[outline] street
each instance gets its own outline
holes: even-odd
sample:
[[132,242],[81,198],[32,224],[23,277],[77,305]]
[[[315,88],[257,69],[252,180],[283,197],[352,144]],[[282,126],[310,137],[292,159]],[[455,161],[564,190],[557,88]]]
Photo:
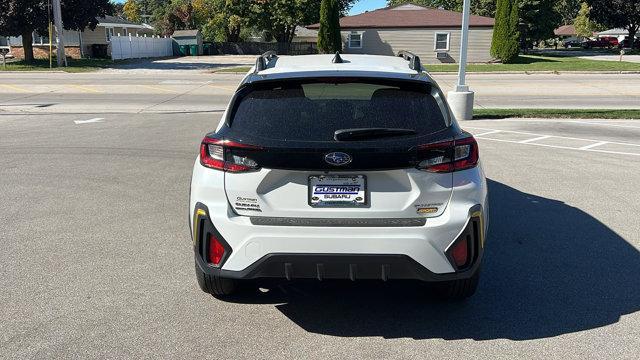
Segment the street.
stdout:
[[[432,299],[412,283],[292,282],[225,303],[201,292],[195,280],[187,214],[191,170],[203,135],[214,130],[240,76],[187,72],[138,74],[122,72],[81,74],[1,74],[0,83],[0,236],[3,246],[0,261],[0,358],[359,358],[460,358],[502,359],[523,358],[566,359],[605,358],[636,359],[640,350],[640,221],[636,218],[640,210],[640,120],[487,120],[466,122],[461,125],[476,136],[490,188],[490,230],[479,292],[467,302],[449,305]],[[470,75],[470,84],[477,93],[478,107],[640,108],[640,75],[513,75]],[[446,89],[454,84],[454,74],[436,77]]]
[[[213,74],[195,70],[180,70],[182,63],[177,63],[172,69],[150,70],[116,70],[91,73],[68,74],[60,73],[6,73],[0,79],[0,112],[18,113],[26,111],[33,113],[106,113],[191,112],[222,110],[243,76],[235,74]],[[595,109],[640,109],[640,74],[564,74],[560,75],[546,74],[472,74],[468,75],[468,82],[476,94],[476,108],[547,108],[570,109],[580,108]],[[435,78],[445,92],[455,88],[456,74],[435,74]]]

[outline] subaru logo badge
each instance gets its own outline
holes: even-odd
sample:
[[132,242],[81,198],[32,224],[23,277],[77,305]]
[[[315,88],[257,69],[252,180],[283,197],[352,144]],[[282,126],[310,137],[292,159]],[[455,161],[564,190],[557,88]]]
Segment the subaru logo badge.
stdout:
[[326,154],[324,158],[327,163],[331,165],[338,166],[343,166],[351,163],[353,158],[349,155],[345,153],[341,152],[331,152],[333,153]]

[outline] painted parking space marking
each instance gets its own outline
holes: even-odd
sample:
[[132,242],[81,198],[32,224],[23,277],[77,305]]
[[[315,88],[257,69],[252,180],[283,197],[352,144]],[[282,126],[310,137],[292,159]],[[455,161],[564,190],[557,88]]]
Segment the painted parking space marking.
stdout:
[[602,141],[603,142],[598,142],[593,144],[587,145],[580,148],[578,149],[582,150],[586,150],[590,149],[607,144],[608,144],[608,142]]
[[83,124],[96,123],[103,122],[104,120],[104,118],[92,118],[94,119],[84,120],[75,121],[73,122],[77,125]]
[[[474,135],[477,139],[523,145],[527,145],[551,148],[589,152],[598,153],[623,155],[640,156],[640,144],[629,143],[580,138],[531,133],[528,132],[505,130],[490,129],[482,127],[465,127],[482,132]],[[569,146],[549,144],[539,142],[548,139],[553,139],[587,142],[590,144],[575,147]],[[523,135],[528,135],[532,138],[525,140],[513,140],[501,138],[490,137],[491,134],[498,134],[505,135],[512,134],[520,136]],[[623,150],[629,150],[627,151],[609,150],[598,148],[605,145],[616,145]]]
[[493,134],[499,133],[501,131],[499,130],[494,130],[486,132],[485,132],[478,134],[474,135],[477,136],[483,136]]
[[551,138],[551,136],[545,135],[543,136],[541,136],[525,140],[521,141],[519,141],[520,144],[524,144],[538,141],[546,139]]

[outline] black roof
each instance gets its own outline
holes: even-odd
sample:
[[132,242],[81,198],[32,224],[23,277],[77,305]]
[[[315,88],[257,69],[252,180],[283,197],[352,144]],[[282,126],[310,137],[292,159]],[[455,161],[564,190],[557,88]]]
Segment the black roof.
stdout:
[[101,23],[119,24],[128,25],[142,25],[139,23],[133,22],[120,17],[107,15],[107,16],[95,18]]

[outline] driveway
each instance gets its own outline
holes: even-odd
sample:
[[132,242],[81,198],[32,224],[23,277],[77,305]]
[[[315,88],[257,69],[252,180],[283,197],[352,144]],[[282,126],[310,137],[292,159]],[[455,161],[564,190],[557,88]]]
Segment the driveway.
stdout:
[[[618,55],[596,55],[592,56],[581,56],[580,58],[589,60],[606,61],[620,61],[620,56]],[[640,63],[640,55],[624,55],[622,61],[627,62]]]

